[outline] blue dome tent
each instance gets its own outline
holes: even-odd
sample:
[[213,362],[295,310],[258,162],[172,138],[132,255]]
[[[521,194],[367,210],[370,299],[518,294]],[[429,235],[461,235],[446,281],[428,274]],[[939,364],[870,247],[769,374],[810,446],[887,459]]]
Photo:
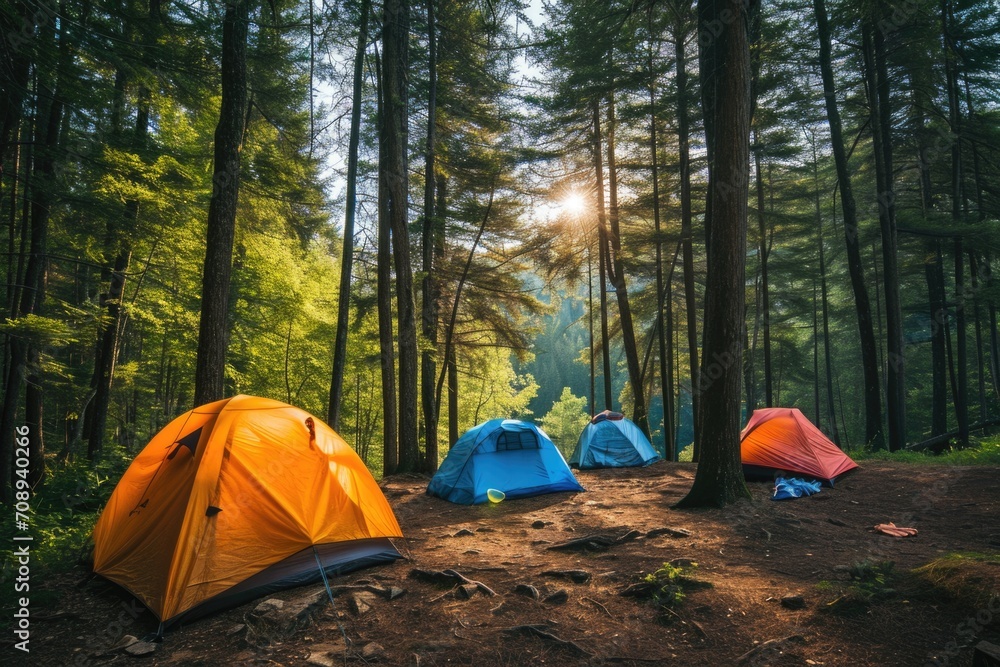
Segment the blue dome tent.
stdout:
[[559,450],[543,431],[531,423],[508,419],[494,419],[470,429],[455,443],[428,486],[427,493],[460,504],[477,504],[486,502],[488,489],[501,490],[508,499],[565,491],[583,491]]
[[579,438],[575,449],[570,459],[570,465],[582,469],[609,467],[632,467],[650,465],[661,458],[639,428],[632,422],[619,413],[610,412],[606,410],[594,417],[590,424],[585,427]]

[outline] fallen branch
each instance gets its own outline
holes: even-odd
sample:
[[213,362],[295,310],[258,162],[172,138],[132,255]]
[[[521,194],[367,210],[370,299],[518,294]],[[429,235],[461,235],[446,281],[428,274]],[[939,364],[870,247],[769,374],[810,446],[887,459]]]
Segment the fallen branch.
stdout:
[[757,661],[755,659],[765,653],[781,652],[786,648],[788,644],[800,644],[805,643],[805,638],[800,635],[794,635],[783,638],[768,640],[755,647],[738,658],[736,664],[742,665]]
[[581,600],[589,602],[597,606],[605,612],[610,618],[614,618],[607,608],[601,603],[595,600],[588,597],[581,597]]
[[545,630],[544,626],[530,625],[518,625],[504,631],[511,634],[520,633],[534,636],[556,645],[567,649],[579,655],[592,658],[593,654],[574,642],[569,640],[565,640]]
[[547,550],[566,551],[599,551],[614,546],[635,540],[643,535],[639,530],[629,530],[618,538],[610,535],[597,534],[585,536],[547,547]]
[[409,577],[428,582],[447,585],[466,584],[470,584],[475,586],[486,595],[491,596],[495,596],[496,592],[484,583],[470,579],[452,569],[440,571],[414,569],[409,573]]
[[[951,439],[960,436],[959,430],[954,430],[930,438],[922,441],[906,445],[904,448],[909,451],[918,451],[928,449],[932,449],[935,453],[939,453],[947,447]],[[976,431],[999,425],[1000,425],[1000,418],[995,418],[970,426],[969,431]]]

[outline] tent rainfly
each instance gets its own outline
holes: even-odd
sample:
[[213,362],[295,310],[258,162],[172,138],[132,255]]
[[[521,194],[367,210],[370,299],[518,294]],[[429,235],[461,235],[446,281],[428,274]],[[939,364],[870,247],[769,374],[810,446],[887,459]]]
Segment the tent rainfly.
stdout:
[[388,538],[401,536],[400,527],[378,485],[357,454],[329,426],[300,409],[272,400],[242,395],[198,407],[173,420],[152,439],[129,466],[99,518],[94,531],[94,572],[128,589],[166,625],[248,601],[265,593],[318,580],[324,574],[336,574],[401,557]]
[[831,441],[796,408],[767,408],[755,410],[741,435],[741,457],[745,473],[748,477],[773,474],[777,470],[809,476],[831,485],[838,476],[859,466]]
[[594,417],[582,432],[569,462],[570,466],[582,469],[613,467],[630,467],[645,466],[657,461],[661,458],[641,430],[631,421],[627,419],[620,413],[605,410]]
[[495,419],[476,426],[462,435],[452,447],[428,486],[427,493],[460,504],[477,504],[487,502],[487,490],[494,489],[503,492],[508,499],[565,491],[583,491],[559,450],[543,431],[532,423],[509,419]]

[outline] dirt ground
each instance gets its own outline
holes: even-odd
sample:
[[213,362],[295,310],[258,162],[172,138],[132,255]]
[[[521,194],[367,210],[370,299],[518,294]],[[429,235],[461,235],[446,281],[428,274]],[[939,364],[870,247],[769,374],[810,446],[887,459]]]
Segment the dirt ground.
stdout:
[[[981,640],[1000,642],[1000,493],[998,468],[932,467],[870,462],[814,497],[770,502],[771,484],[750,484],[753,499],[722,510],[671,510],[691,486],[695,470],[693,464],[658,463],[646,468],[578,472],[585,493],[561,493],[480,506],[458,506],[424,494],[427,477],[392,476],[381,483],[407,538],[396,542],[406,559],[333,579],[330,584],[405,590],[392,600],[371,596],[359,609],[346,592],[317,610],[308,626],[270,635],[255,630],[255,602],[194,622],[169,633],[150,656],[138,658],[107,649],[125,633],[140,637],[157,629],[149,611],[138,611],[120,590],[98,579],[79,586],[86,574],[81,566],[76,581],[53,582],[60,611],[39,612],[32,638],[31,664],[270,665],[342,664],[519,666],[526,665],[971,665],[972,647]],[[660,612],[653,602],[619,593],[674,558],[696,562],[689,577],[712,585],[685,588],[686,597],[669,612]],[[958,576],[968,592],[954,596],[943,587],[919,586],[911,570],[954,552],[994,555],[993,564],[982,564]],[[874,585],[875,597],[867,602],[852,593],[850,567],[866,560],[893,562],[900,579]],[[413,570],[454,571],[485,586],[462,588],[414,577]],[[915,537],[896,538],[874,534],[872,525],[889,521],[919,530]],[[594,535],[590,551],[553,550],[552,546]],[[322,585],[276,593],[270,597],[289,601],[322,591]],[[573,579],[552,575],[551,571],[584,571]]]

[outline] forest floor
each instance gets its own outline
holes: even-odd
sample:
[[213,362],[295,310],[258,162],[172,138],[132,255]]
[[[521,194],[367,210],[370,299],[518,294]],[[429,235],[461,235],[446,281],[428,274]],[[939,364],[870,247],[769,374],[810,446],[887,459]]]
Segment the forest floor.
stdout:
[[[333,579],[337,605],[331,607],[322,584],[271,594],[292,609],[304,599],[313,602],[307,622],[265,625],[256,601],[172,630],[148,657],[136,658],[110,647],[125,633],[141,637],[156,630],[155,619],[114,586],[97,579],[79,586],[87,575],[82,566],[64,581],[41,583],[57,602],[33,621],[31,663],[97,665],[437,665],[516,666],[543,663],[553,665],[971,665],[972,648],[979,640],[1000,641],[1000,468],[914,465],[871,461],[814,497],[770,502],[771,484],[751,483],[752,500],[720,510],[671,510],[690,487],[696,470],[692,464],[658,463],[646,468],[578,472],[585,493],[561,493],[477,506],[458,506],[424,494],[427,477],[389,476],[381,483],[407,538],[395,541],[406,559]],[[683,584],[684,598],[665,612],[648,599],[622,596],[620,592],[674,559],[697,584]],[[414,571],[454,571],[484,585],[459,587],[414,576]],[[875,534],[873,525],[890,521],[919,530],[915,537],[897,538]],[[551,547],[593,535],[588,549],[577,551]]]

